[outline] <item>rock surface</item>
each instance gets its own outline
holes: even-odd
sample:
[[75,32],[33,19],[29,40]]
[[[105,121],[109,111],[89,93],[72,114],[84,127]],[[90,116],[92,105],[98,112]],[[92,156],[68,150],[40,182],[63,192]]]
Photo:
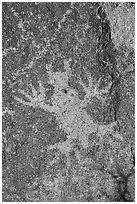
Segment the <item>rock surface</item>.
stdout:
[[54,2],[46,3],[16,2],[10,3],[2,2],[2,49],[3,53],[2,76],[3,126],[2,133],[2,198],[3,202],[135,202],[135,109],[135,34],[135,3],[104,3],[82,2],[64,3]]

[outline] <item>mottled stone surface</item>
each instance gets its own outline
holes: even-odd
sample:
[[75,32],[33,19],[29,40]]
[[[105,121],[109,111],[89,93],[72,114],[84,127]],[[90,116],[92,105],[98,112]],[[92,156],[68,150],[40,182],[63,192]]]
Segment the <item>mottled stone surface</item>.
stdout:
[[27,2],[2,2],[2,9],[2,72],[2,142],[2,202],[131,202],[135,201],[135,86],[135,3],[114,2],[110,3],[88,2],[39,2],[35,3]]

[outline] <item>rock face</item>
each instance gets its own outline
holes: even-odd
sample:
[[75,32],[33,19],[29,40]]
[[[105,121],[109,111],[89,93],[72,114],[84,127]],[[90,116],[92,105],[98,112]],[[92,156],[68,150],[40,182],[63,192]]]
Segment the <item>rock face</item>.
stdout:
[[106,4],[105,7],[108,14],[108,17],[110,21],[112,32],[112,36],[114,40],[116,46],[118,47],[124,44],[126,45],[126,47],[134,49],[135,47],[135,8],[134,3],[132,6],[132,3],[118,3],[117,7],[113,9],[113,3],[111,4]]
[[134,33],[135,5],[130,3],[78,3],[53,2],[47,3],[9,3],[3,2],[2,7],[2,41],[3,61],[2,72],[3,128],[2,145],[3,194],[2,198],[4,202],[115,202],[131,202],[135,200],[134,184],[135,164],[135,118],[135,89],[134,70],[135,62]]

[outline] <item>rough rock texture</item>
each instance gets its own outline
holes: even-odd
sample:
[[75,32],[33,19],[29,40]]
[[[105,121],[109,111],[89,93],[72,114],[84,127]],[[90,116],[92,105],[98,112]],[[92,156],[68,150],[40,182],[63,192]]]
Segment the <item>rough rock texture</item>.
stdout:
[[2,106],[3,110],[2,125],[2,202],[130,202],[135,201],[135,88],[135,29],[135,3],[102,3],[84,2],[68,3],[50,2],[40,3],[18,2],[9,3],[3,2],[2,7],[2,49],[3,53],[2,76]]
[[114,4],[116,4],[116,3],[109,3],[104,5],[104,6],[106,9],[111,26],[112,32],[112,36],[114,39],[115,45],[118,47],[124,44],[125,44],[127,48],[135,48],[135,7],[133,2],[126,3],[122,2],[124,3],[118,3],[117,2],[117,6],[113,9]]

